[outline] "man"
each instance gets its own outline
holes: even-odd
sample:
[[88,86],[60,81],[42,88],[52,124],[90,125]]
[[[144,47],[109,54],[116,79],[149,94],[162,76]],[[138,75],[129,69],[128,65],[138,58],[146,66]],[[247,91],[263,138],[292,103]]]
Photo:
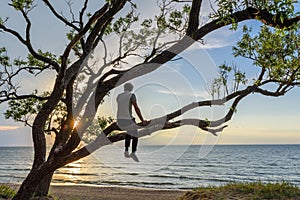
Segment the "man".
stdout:
[[[134,109],[137,115],[141,121],[143,125],[147,124],[147,121],[145,121],[137,104],[137,100],[135,95],[132,93],[133,87],[134,86],[130,83],[126,83],[124,86],[124,92],[119,94],[117,97],[117,102],[118,106],[117,113],[117,122],[119,127],[123,130],[128,131],[126,132],[125,143],[125,149],[124,156],[128,158],[128,157],[132,157],[135,161],[139,161],[135,153],[137,149],[138,139],[138,126],[135,121],[135,119],[132,115],[132,107],[134,107]],[[129,156],[128,148],[129,150],[130,144],[132,138],[132,152]]]

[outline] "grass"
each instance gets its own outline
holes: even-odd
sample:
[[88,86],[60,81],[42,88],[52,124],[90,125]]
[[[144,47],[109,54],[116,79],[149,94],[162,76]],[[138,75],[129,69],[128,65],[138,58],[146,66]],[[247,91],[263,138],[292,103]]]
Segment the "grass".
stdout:
[[[1,185],[0,183],[0,200],[5,199],[5,200],[12,199],[13,197],[16,193],[16,191],[10,187],[6,185]],[[47,200],[51,199],[52,200],[57,200],[59,199],[51,196],[47,196],[49,197],[35,197],[30,199],[33,200]]]
[[15,191],[8,186],[4,185],[0,185],[0,198],[9,199],[13,197],[16,193]]
[[179,199],[182,200],[196,200],[200,199],[215,200],[226,200],[230,199],[251,200],[259,200],[263,199],[265,200],[269,199],[276,200],[300,200],[300,189],[292,184],[286,182],[274,183],[250,182],[252,183],[231,183],[218,187],[213,186],[207,187],[200,187],[192,191],[187,192],[184,196]]

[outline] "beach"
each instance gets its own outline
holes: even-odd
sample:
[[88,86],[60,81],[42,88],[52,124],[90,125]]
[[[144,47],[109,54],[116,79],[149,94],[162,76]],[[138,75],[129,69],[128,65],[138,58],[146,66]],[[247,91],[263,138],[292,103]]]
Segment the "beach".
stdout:
[[[296,200],[300,200],[300,188],[287,182],[275,183],[263,183],[259,181],[258,182],[240,183],[231,183],[217,187],[213,186],[207,187],[198,187],[197,190],[167,190],[144,188],[137,188],[121,186],[120,187],[110,186],[77,185],[51,185],[49,196],[45,198],[36,197],[35,200],[110,200],[176,200],[183,199],[187,200],[202,199],[212,200],[223,199],[229,200],[238,199],[242,200],[257,199],[277,199]],[[20,185],[16,184],[7,184],[3,185],[9,187],[1,187],[0,192],[0,200],[4,200],[11,199],[15,193],[11,190],[17,190]]]
[[164,190],[150,189],[138,188],[116,187],[108,187],[86,186],[70,185],[66,186],[62,185],[51,185],[49,194],[60,200],[122,200],[140,200],[138,199],[145,200],[173,200],[177,199],[186,192],[182,190]]

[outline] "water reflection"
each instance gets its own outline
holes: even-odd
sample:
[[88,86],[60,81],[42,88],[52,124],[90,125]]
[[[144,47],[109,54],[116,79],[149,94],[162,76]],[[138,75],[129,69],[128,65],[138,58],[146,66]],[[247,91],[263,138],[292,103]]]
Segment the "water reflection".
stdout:
[[57,170],[54,175],[53,178],[52,182],[54,183],[65,184],[96,184],[100,181],[111,179],[115,173],[115,170],[112,168],[107,166],[103,163],[91,155],[83,159],[76,161],[65,166]]
[[58,169],[55,173],[53,178],[53,182],[66,183],[66,182],[71,183],[80,183],[80,182],[89,180],[91,175],[92,175],[89,169],[89,160],[91,159],[82,159],[69,164],[62,168]]

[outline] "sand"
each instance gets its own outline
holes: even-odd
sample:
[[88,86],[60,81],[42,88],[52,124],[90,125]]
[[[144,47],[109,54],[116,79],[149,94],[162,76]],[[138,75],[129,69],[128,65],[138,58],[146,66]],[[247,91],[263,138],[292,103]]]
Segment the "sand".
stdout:
[[50,188],[50,195],[59,199],[60,200],[176,200],[181,196],[187,191],[173,190],[167,190],[145,189],[137,188],[115,187],[105,187],[83,186],[73,185],[69,186],[53,185]]

